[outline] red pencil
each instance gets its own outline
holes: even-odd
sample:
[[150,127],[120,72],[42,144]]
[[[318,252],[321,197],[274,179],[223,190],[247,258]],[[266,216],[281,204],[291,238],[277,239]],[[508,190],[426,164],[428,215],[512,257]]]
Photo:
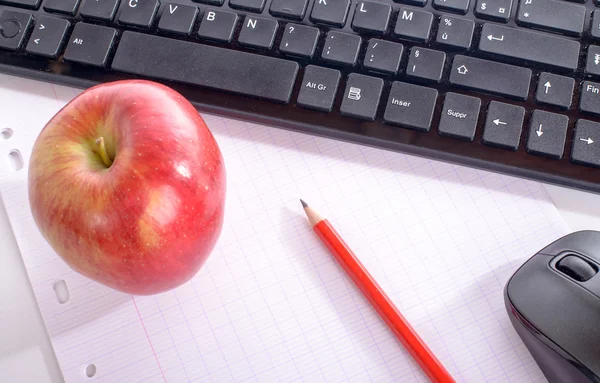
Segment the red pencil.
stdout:
[[394,333],[399,340],[420,366],[432,382],[439,383],[456,382],[403,316],[377,283],[360,262],[344,241],[327,220],[322,218],[302,200],[300,200],[310,223],[318,236],[357,286]]

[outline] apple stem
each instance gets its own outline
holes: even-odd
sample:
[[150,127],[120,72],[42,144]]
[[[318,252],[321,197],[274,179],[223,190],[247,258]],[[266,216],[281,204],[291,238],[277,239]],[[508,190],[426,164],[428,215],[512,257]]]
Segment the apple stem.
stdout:
[[108,156],[105,144],[104,139],[103,137],[100,137],[95,140],[96,148],[97,153],[98,153],[102,160],[104,164],[107,168],[111,166],[112,165],[112,161]]

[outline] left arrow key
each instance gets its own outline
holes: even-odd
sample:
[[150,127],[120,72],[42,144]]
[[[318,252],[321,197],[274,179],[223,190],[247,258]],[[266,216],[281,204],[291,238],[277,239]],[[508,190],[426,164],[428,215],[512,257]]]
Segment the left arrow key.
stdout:
[[26,47],[26,52],[30,54],[37,55],[54,59],[58,57],[64,44],[63,43],[67,30],[70,24],[68,20],[45,16],[40,16],[37,20],[30,39]]

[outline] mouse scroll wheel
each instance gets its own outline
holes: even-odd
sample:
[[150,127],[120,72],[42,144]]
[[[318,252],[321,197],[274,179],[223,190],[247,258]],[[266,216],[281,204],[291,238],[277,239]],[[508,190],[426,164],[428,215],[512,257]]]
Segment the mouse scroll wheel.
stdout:
[[598,268],[594,265],[587,261],[575,255],[568,255],[559,261],[556,266],[557,269],[572,278],[580,282],[584,282],[590,279],[598,273]]

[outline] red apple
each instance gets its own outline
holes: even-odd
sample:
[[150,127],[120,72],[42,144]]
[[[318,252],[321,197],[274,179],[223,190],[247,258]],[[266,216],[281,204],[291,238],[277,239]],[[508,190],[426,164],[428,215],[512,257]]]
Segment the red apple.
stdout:
[[58,255],[74,270],[113,289],[136,295],[156,294],[175,288],[192,278],[199,270],[213,249],[222,229],[226,188],[224,161],[217,143],[198,112],[182,95],[167,87],[153,82],[133,80],[107,83],[86,90],[57,113],[42,130],[33,147],[28,172],[29,201],[34,219],[42,234]]

